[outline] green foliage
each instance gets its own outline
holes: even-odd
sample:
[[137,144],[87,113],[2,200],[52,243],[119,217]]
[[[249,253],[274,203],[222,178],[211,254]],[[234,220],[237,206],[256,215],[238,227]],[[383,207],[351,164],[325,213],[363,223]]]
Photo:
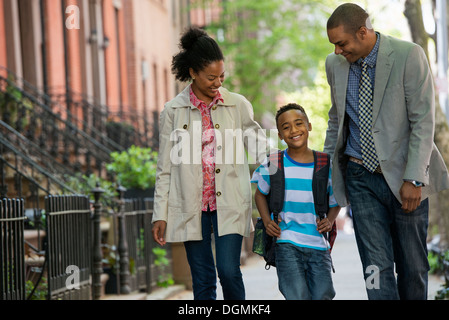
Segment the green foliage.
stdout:
[[37,215],[38,221],[30,221],[28,222],[30,226],[36,229],[41,229],[45,230],[46,228],[46,211],[43,209],[41,209],[39,214]]
[[27,125],[28,125],[31,112],[33,108],[32,102],[26,97],[24,95],[21,90],[14,85],[12,77],[9,77],[4,93],[0,91],[0,118],[15,129],[20,131]]
[[[102,244],[102,264],[104,268],[109,268],[113,274],[117,274],[120,270],[120,256],[117,247],[114,245]],[[135,275],[137,272],[136,264],[135,263],[135,259],[129,257],[128,262],[129,262],[128,269],[131,275]]]
[[[428,260],[430,267],[429,274],[443,274],[448,271],[445,269],[444,262],[449,263],[449,250],[447,250],[442,254],[438,254],[431,251],[428,254]],[[449,299],[449,284],[446,280],[446,283],[440,286],[442,287],[437,292],[434,300],[442,300]]]
[[35,290],[32,296],[29,300],[46,300],[46,297],[48,293],[48,285],[47,280],[44,276],[42,278],[36,289],[35,289],[35,285],[32,280],[27,280],[25,284],[26,295],[27,299],[31,293]]
[[117,250],[117,248],[115,245],[103,244],[101,245],[102,253],[102,263],[103,267],[108,268],[110,268],[113,273],[116,274],[119,267],[118,265],[119,257]]
[[156,247],[152,250],[155,257],[155,265],[159,267],[163,266],[167,266],[169,265],[169,261],[166,257],[166,250],[162,248]]
[[128,189],[132,188],[141,189],[147,189],[153,187],[155,183],[157,159],[157,153],[150,148],[142,148],[133,145],[128,150],[121,152],[112,152],[111,155],[112,162],[106,166],[107,170],[116,174],[117,176],[117,182],[124,187]]
[[165,268],[169,266],[170,263],[166,256],[167,253],[165,249],[158,247],[156,247],[152,249],[152,251],[155,256],[154,262],[155,266],[159,269],[160,273],[158,277],[157,284],[159,287],[163,287],[166,288],[169,286],[174,284],[174,281],[171,274],[166,274],[165,272]]
[[430,270],[429,273],[432,274],[436,274],[441,273],[445,270],[444,269],[443,261],[448,261],[449,263],[449,250],[447,250],[441,255],[435,253],[431,251],[428,254],[428,261],[430,266]]
[[449,298],[449,287],[445,286],[441,286],[441,289],[437,291],[437,293],[435,297],[435,300],[448,300]]
[[245,96],[253,105],[257,117],[261,116],[265,111],[275,112],[276,108],[276,98],[281,90],[288,92],[294,91],[303,86],[312,84],[320,61],[323,61],[332,48],[327,38],[325,23],[329,14],[334,6],[335,1],[327,0],[312,1],[300,0],[292,0],[288,1],[280,0],[231,0],[224,3],[221,21],[207,29],[209,33],[216,36],[228,62],[227,79],[224,86]]
[[440,260],[438,255],[432,252],[429,252],[428,256],[428,260],[430,268],[429,272],[430,274],[434,274],[442,271],[442,265],[439,260]]
[[118,195],[115,184],[105,179],[101,178],[94,174],[91,174],[88,176],[82,174],[78,174],[74,176],[67,176],[66,179],[67,180],[66,184],[73,190],[79,194],[82,194],[90,197],[91,200],[95,200],[92,191],[98,185],[105,191],[100,198],[100,200],[102,207],[111,210],[114,204],[114,200]]

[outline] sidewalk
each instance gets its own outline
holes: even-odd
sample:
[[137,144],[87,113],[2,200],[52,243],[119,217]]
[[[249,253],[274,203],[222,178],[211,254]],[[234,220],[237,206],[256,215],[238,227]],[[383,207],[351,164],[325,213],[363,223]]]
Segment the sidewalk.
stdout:
[[[367,300],[367,296],[363,277],[362,268],[357,249],[354,234],[339,231],[333,250],[332,255],[333,262],[336,273],[333,274],[333,280],[336,293],[335,300]],[[241,267],[246,291],[246,298],[249,300],[284,300],[284,298],[278,289],[277,277],[275,267],[265,271],[265,262],[260,256],[253,256]],[[429,300],[433,300],[436,292],[445,281],[440,278],[429,274]],[[167,297],[166,300],[193,300],[193,295],[192,291],[184,290]],[[217,287],[217,300],[223,300],[221,287],[218,280]],[[148,296],[148,299],[154,299],[155,297]]]

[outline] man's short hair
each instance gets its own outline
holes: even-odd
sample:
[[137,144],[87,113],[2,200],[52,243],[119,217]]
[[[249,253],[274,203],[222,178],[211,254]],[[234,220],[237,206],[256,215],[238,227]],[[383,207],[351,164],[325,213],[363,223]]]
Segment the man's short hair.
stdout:
[[372,28],[370,22],[367,27],[367,21],[369,21],[369,15],[364,9],[357,5],[352,3],[346,3],[339,6],[332,14],[328,20],[327,25],[327,29],[333,29],[343,25],[346,33],[355,34],[360,28],[364,26],[370,29]]

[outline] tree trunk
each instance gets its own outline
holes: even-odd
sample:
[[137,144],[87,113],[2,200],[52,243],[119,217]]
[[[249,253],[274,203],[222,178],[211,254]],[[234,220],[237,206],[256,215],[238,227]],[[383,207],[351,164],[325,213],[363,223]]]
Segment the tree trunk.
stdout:
[[429,36],[425,29],[424,24],[422,11],[421,4],[420,0],[406,0],[405,5],[404,14],[408,21],[409,27],[411,32],[412,40],[415,43],[419,45],[423,48],[428,58],[428,42]]

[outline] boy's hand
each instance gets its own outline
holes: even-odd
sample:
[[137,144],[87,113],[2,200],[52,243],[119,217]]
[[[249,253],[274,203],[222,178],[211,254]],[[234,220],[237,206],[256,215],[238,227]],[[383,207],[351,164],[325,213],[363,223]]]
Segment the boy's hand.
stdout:
[[332,224],[329,220],[328,218],[325,218],[321,220],[317,219],[317,229],[321,235],[322,234],[328,232],[330,232],[332,229]]
[[266,231],[268,235],[274,237],[278,237],[278,239],[281,235],[281,230],[278,224],[276,223],[272,220],[271,219],[267,225],[265,225]]

